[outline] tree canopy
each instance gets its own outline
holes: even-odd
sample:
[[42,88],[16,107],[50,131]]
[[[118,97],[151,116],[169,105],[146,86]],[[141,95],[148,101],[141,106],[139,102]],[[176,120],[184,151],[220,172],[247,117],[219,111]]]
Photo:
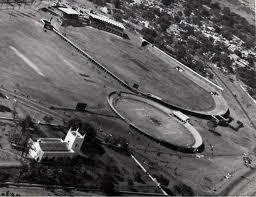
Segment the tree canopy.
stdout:
[[144,39],[145,39],[150,42],[153,43],[154,43],[154,40],[157,35],[157,32],[155,30],[148,28],[144,27],[141,32],[142,36],[143,34]]
[[163,0],[161,1],[163,5],[168,6],[172,4],[173,2],[174,4],[174,0]]

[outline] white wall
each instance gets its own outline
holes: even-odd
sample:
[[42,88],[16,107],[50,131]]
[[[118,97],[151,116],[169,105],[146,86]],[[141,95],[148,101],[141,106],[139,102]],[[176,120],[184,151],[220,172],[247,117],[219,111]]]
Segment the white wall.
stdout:
[[29,156],[39,162],[47,157],[49,159],[56,158],[54,159],[60,158],[64,158],[66,157],[71,158],[77,155],[74,151],[69,151],[71,152],[65,151],[67,152],[62,151],[58,152],[59,151],[42,151],[38,142],[34,142],[32,146],[32,147],[29,152]]

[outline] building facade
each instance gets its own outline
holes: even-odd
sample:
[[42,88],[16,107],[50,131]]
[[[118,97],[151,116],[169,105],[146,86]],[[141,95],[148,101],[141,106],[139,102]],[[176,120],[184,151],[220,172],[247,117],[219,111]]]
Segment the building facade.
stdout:
[[51,6],[53,7],[49,7],[48,10],[52,15],[50,21],[50,22],[57,21],[63,26],[72,25],[76,25],[80,23],[79,16],[80,14],[75,10],[69,7]]
[[72,158],[80,154],[80,150],[84,140],[84,135],[82,135],[78,132],[78,128],[77,130],[73,130],[70,128],[64,140],[60,138],[40,138],[35,141],[34,142],[31,138],[29,141],[30,147],[31,145],[29,152],[29,157],[34,159],[38,162],[50,160],[63,159],[68,158]]

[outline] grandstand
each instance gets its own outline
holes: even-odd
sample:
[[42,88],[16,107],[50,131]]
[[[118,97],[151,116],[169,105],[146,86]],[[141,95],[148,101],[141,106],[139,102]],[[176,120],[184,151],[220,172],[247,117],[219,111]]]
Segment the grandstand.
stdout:
[[127,34],[124,32],[125,28],[123,24],[114,20],[111,19],[103,15],[93,14],[95,13],[89,13],[89,17],[91,25],[99,29],[101,29],[112,33],[120,36],[123,37],[127,38]]

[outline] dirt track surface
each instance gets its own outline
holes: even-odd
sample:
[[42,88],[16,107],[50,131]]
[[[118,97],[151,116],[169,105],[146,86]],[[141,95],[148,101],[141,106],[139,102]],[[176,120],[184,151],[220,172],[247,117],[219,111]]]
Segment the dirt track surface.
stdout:
[[66,29],[67,33],[67,37],[87,52],[96,59],[98,60],[120,78],[126,81],[132,86],[134,82],[140,85],[139,89],[147,93],[151,93],[162,98],[171,104],[192,110],[204,111],[211,110],[215,107],[214,101],[210,93],[205,90],[189,79],[180,74],[176,69],[169,69],[169,66],[161,60],[148,52],[134,45],[130,42],[104,32],[88,27],[81,28],[77,29],[72,27]]
[[113,105],[119,114],[126,119],[126,121],[130,122],[138,128],[148,135],[160,140],[167,142],[173,145],[185,147],[189,145],[193,145],[195,141],[191,134],[183,124],[173,117],[171,117],[169,113],[168,115],[169,109],[161,109],[166,108],[158,104],[147,99],[130,94],[123,93],[119,98],[117,95],[113,95],[113,98],[111,98]]

